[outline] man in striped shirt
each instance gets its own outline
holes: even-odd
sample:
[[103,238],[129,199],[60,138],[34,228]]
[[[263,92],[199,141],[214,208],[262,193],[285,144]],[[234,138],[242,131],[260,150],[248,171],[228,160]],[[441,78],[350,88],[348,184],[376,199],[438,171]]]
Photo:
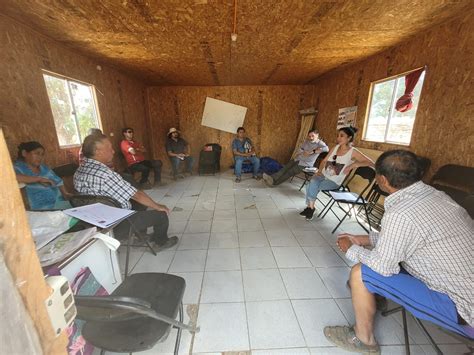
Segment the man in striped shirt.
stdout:
[[165,205],[158,204],[144,192],[135,188],[109,167],[113,159],[114,153],[110,140],[104,135],[90,135],[85,138],[82,148],[84,156],[84,162],[77,170],[74,176],[74,185],[76,190],[81,194],[98,196],[107,196],[116,200],[125,209],[132,209],[132,200],[135,204],[134,209],[138,211],[127,219],[114,228],[114,233],[120,238],[126,237],[131,223],[140,231],[146,233],[147,227],[153,227],[153,234],[150,239],[161,249],[169,248],[175,245],[179,239],[175,236],[168,239],[167,235],[169,224],[168,218],[169,210]]
[[337,244],[350,260],[358,262],[351,270],[350,281],[352,299],[356,322],[353,327],[342,326],[326,327],[324,333],[329,340],[346,350],[374,354],[380,353],[380,349],[375,339],[373,329],[376,309],[374,294],[378,294],[390,299],[401,305],[418,318],[428,320],[441,326],[469,337],[474,337],[474,305],[473,271],[474,247],[474,223],[466,211],[445,194],[421,182],[417,156],[409,151],[395,150],[386,152],[380,156],[376,163],[376,180],[379,186],[390,195],[385,199],[385,213],[382,220],[380,233],[372,232],[368,235],[341,234],[338,238]]

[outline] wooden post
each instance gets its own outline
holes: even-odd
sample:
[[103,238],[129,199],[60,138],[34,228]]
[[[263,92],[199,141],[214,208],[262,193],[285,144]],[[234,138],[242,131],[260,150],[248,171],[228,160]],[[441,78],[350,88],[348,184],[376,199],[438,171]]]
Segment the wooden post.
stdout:
[[[49,294],[49,288],[45,281],[29,226],[20,192],[2,130],[0,128],[0,194],[1,198],[0,209],[0,246],[4,255],[5,263],[22,298],[24,305],[32,320],[40,340],[43,353],[48,355],[65,354],[67,345],[67,336],[63,333],[56,337],[48,316],[44,302]],[[9,319],[2,319],[3,326],[7,326]]]

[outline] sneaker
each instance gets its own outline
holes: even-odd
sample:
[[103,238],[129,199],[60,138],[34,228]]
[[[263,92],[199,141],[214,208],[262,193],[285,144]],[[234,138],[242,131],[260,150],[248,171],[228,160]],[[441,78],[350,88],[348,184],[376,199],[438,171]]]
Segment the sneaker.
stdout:
[[309,221],[313,219],[314,218],[315,208],[311,209],[310,207],[309,210],[306,215],[306,220]]
[[380,347],[378,344],[372,345],[368,345],[362,342],[355,334],[353,327],[345,326],[326,326],[324,329],[324,334],[327,339],[334,344],[339,347],[347,351],[373,355],[380,355],[381,353]]
[[262,177],[260,176],[253,176],[254,179],[258,181],[262,179]]
[[307,216],[307,213],[312,209],[308,207],[306,207],[303,211],[299,213],[300,216],[305,217]]
[[241,181],[241,177],[236,177],[235,181],[236,183],[240,183]]
[[167,249],[172,247],[177,244],[178,240],[178,237],[174,236],[169,238],[168,239],[165,243],[161,244],[156,244],[158,248],[158,251],[161,250]]
[[263,173],[263,179],[265,182],[267,184],[271,186],[272,186],[274,181],[273,180],[272,176],[265,173]]

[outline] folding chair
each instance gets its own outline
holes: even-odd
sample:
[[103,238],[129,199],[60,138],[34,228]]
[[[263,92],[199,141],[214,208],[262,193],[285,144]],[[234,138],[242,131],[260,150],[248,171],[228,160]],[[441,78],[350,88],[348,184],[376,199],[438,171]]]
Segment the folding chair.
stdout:
[[382,191],[376,182],[370,190],[366,198],[367,206],[367,211],[369,220],[366,219],[365,212],[364,214],[360,213],[363,211],[363,206],[360,206],[357,212],[357,215],[365,220],[371,227],[376,229],[380,229],[381,221],[384,213],[384,209],[383,205],[379,203],[380,198],[388,196],[388,193]]
[[[332,207],[336,204],[344,213],[343,217],[341,218],[333,211],[339,222],[332,231],[333,234],[351,212],[355,216],[356,220],[361,227],[368,232],[371,228],[370,221],[367,210],[367,202],[364,195],[372,184],[375,178],[375,170],[369,167],[359,167],[347,181],[345,184],[346,192],[350,193],[355,199],[347,199],[335,197],[328,192],[327,194],[331,197],[331,199],[328,204],[325,212],[321,218],[324,218],[330,209],[332,212]],[[348,186],[356,176],[368,181],[361,193],[359,194],[350,191]],[[357,217],[357,214],[355,210],[355,206],[359,206],[363,207],[369,226],[369,230],[361,223]],[[340,204],[346,204],[351,206],[346,211]]]
[[[298,178],[303,179],[303,182],[299,189],[300,192],[304,186],[309,182],[314,175],[315,172],[303,171],[303,177],[299,176],[300,175],[295,175],[291,177],[290,182],[292,182],[294,177]],[[312,166],[318,168],[322,160],[327,156],[328,152],[323,152],[321,153],[320,153],[315,162]]]
[[[140,233],[131,220],[128,217],[127,219],[130,225],[127,241],[127,246],[125,268],[124,274],[126,279],[128,275],[129,262],[130,256],[130,246],[147,247],[155,257],[157,254],[153,247],[150,243],[147,238]],[[82,195],[76,195],[70,198],[70,202],[73,207],[78,207],[92,204],[97,203],[101,203],[113,207],[122,208],[119,202],[112,198],[108,196]],[[139,245],[132,244],[132,237],[134,233],[143,244],[137,244]]]
[[[410,355],[409,340],[407,318],[407,310],[403,306],[399,306],[381,313],[384,317],[395,313],[402,312],[402,319],[404,335],[405,345],[405,351],[406,355]],[[439,329],[444,332],[458,340],[465,345],[470,349],[470,353],[474,353],[474,339],[460,334],[442,327],[436,324]],[[427,337],[430,343],[434,348],[437,354],[443,355],[443,352],[441,351],[428,331],[421,321],[421,320],[416,317],[412,315],[413,319],[419,326]]]
[[[165,341],[173,327],[178,329],[175,343],[174,354],[178,354],[182,328],[192,332],[200,331],[195,324],[183,324],[183,305],[182,300],[186,286],[185,281],[182,277],[161,273],[138,273],[130,276],[109,296],[74,296],[77,309],[77,318],[86,321],[81,331],[84,338],[94,346],[101,349],[101,355],[108,351],[123,353],[129,353],[147,350],[153,348],[156,343]],[[175,320],[179,313],[179,321]]]

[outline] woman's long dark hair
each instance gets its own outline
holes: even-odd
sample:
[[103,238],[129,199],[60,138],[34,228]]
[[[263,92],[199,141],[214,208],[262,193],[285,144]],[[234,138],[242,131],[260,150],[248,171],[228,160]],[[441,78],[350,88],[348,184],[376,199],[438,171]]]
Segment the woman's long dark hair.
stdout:
[[24,159],[22,153],[23,151],[30,152],[39,148],[42,148],[44,151],[44,148],[39,142],[35,141],[30,141],[28,142],[22,142],[18,147],[18,159],[22,160]]

